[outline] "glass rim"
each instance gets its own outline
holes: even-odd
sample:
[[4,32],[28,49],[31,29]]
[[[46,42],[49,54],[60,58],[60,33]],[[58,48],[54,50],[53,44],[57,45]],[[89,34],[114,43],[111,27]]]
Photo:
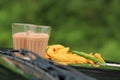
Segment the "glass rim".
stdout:
[[13,25],[24,26],[31,26],[41,28],[51,28],[51,26],[42,25],[38,25],[25,23],[12,23],[12,27]]

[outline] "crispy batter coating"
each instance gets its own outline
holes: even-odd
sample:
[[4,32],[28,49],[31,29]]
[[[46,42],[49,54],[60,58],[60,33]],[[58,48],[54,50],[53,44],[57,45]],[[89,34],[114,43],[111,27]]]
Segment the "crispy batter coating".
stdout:
[[[53,60],[55,62],[66,65],[71,64],[90,64],[95,65],[95,62],[89,59],[87,59],[83,57],[76,54],[74,54],[71,52],[70,51],[69,47],[64,47],[63,45],[57,44],[55,45],[48,46],[47,50],[46,51],[45,58],[48,59]],[[96,55],[90,54],[87,55],[94,56],[95,58],[99,58],[97,59],[104,61],[99,53],[94,54]]]

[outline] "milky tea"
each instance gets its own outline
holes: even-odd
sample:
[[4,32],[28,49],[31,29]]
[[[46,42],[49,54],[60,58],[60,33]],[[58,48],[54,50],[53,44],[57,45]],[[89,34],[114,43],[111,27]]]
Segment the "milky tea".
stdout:
[[33,33],[29,35],[28,34],[27,41],[27,49],[32,51],[36,53],[38,53],[39,56],[44,57],[45,51],[46,48],[48,43],[49,35],[45,33]]
[[[44,57],[45,51],[46,50],[49,38],[49,36],[50,30],[47,30],[51,28],[50,27],[46,27],[45,25],[45,29],[43,25],[42,27],[38,26],[40,27],[32,26],[32,28],[29,28],[29,26],[31,27],[30,25],[24,24],[16,24],[18,23],[15,24],[11,27],[15,27],[13,28],[12,29],[13,33],[12,35],[13,39],[13,43],[14,49],[19,49],[21,48],[29,50],[34,52],[38,54],[36,55],[42,56],[40,57]],[[18,29],[14,29],[19,27],[22,27],[23,29],[23,31],[19,31],[19,30],[17,31],[13,31]],[[16,55],[20,56],[19,54]],[[15,26],[18,25],[17,27]],[[26,27],[27,25],[27,29]]]
[[[26,49],[27,49],[27,44],[26,46],[27,41],[26,37],[27,39],[27,36],[25,32],[18,32],[20,33],[16,33],[12,35],[13,37],[13,45],[15,50],[17,50],[21,48]],[[21,57],[23,55],[18,54],[17,52],[16,55]]]

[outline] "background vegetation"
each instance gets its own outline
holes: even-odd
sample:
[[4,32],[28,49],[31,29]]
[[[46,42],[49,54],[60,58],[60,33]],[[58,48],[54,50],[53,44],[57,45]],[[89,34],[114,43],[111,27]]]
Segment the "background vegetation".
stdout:
[[12,23],[28,23],[42,25],[47,25],[52,26],[52,30],[51,35],[49,42],[49,45],[56,44],[62,44],[71,48],[71,49],[88,52],[100,52],[105,59],[107,60],[120,62],[120,35],[120,0],[9,0],[0,0],[0,47],[12,47],[11,26]]

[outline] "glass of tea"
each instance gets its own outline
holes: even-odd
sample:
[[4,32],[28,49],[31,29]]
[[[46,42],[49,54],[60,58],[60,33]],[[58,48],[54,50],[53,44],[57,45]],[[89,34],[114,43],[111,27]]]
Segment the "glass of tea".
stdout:
[[50,35],[51,27],[49,26],[42,26],[36,25],[38,26],[34,26],[34,32],[28,32],[27,43],[27,49],[32,51],[38,54],[39,56],[44,57],[46,48],[47,48],[48,42]]
[[12,31],[13,43],[14,49],[18,49],[22,48],[27,49],[26,40],[27,42],[27,32],[26,34],[28,27],[27,29],[27,25],[26,24],[14,23],[12,25]]

